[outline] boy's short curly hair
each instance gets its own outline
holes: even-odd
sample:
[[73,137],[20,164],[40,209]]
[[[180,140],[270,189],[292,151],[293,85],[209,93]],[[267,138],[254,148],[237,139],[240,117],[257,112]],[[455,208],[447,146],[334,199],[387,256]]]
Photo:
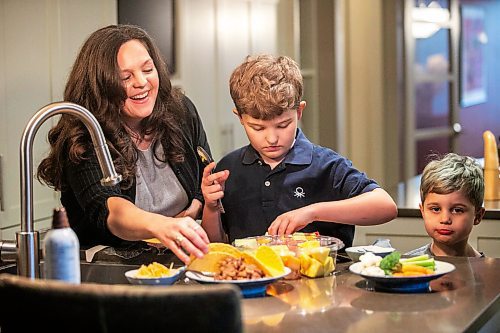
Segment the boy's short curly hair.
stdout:
[[293,60],[286,56],[259,55],[255,56],[248,56],[245,61],[234,70],[230,78],[230,93],[237,111],[239,115],[246,114],[256,119],[269,120],[281,115],[284,111],[298,107],[302,98],[303,88],[303,79],[298,64]]
[[466,156],[461,156],[454,153],[447,153],[444,157],[433,160],[425,167],[422,175],[420,187],[420,194],[421,202],[423,203],[428,193],[447,194],[458,191],[462,191],[475,207],[477,209],[482,207],[484,199],[484,184],[483,171],[480,165],[473,158]]

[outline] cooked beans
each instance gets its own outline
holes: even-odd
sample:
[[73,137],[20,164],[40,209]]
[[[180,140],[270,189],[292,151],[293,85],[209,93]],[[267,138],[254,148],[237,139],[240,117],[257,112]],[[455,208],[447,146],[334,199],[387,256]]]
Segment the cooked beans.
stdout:
[[254,279],[258,279],[264,277],[264,272],[251,264],[247,264],[242,258],[228,258],[221,261],[219,268],[219,272],[216,273],[215,278],[217,280],[231,280]]

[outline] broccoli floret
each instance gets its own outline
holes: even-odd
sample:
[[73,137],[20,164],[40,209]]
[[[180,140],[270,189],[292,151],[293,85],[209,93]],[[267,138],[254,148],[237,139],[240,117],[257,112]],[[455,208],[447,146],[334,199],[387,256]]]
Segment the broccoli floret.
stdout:
[[401,253],[397,251],[393,252],[382,259],[379,265],[380,268],[388,275],[392,274],[392,271],[397,270],[397,265],[399,264],[400,256],[401,258]]

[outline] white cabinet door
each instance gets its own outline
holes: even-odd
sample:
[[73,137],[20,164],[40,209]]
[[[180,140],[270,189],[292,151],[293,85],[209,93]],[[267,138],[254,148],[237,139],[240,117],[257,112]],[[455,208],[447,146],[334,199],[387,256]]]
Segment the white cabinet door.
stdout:
[[[32,115],[43,106],[62,99],[65,81],[78,50],[85,39],[91,32],[104,25],[116,23],[116,0],[98,1],[40,1],[36,0],[26,1],[2,0],[0,4],[0,124],[1,185],[0,236],[3,239],[13,239],[20,223],[20,142],[23,130]],[[50,225],[50,219],[53,208],[59,205],[58,193],[34,180],[33,196],[34,202],[34,218],[38,228]],[[37,134],[33,147],[33,168],[35,172],[38,164],[48,151],[47,132],[54,123],[55,118],[42,125]]]
[[[2,52],[1,66],[2,89],[0,93],[2,121],[1,127],[2,145],[1,149],[2,159],[3,208],[0,217],[2,230],[20,223],[20,172],[19,159],[20,141],[25,125],[36,110],[51,101],[51,83],[49,41],[49,32],[44,16],[39,14],[46,12],[46,3],[37,1],[22,2],[12,1],[3,1],[0,24]],[[34,187],[34,193],[36,200],[34,204],[35,219],[42,219],[50,215],[51,208],[57,203],[54,191],[37,183]],[[46,150],[45,139],[48,125],[39,130],[38,138],[34,144],[34,160],[39,161],[40,153]],[[2,235],[4,239],[14,237],[10,235]]]
[[196,105],[204,124],[214,157],[218,159],[233,149],[249,144],[243,129],[238,120],[232,113],[234,106],[229,93],[229,79],[232,72],[244,60],[247,55],[265,53],[294,55],[289,52],[295,50],[289,45],[294,45],[294,1],[282,0],[219,0],[213,1],[192,0],[178,2],[177,13],[179,20],[177,52],[178,70],[173,79],[173,84],[181,86]]

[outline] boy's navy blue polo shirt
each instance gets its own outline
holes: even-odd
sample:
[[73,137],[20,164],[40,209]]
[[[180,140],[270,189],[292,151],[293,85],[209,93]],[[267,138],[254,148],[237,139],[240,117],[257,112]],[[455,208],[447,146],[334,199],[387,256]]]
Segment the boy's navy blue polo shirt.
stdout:
[[[294,145],[281,163],[272,170],[260,157],[254,148],[250,145],[238,149],[228,154],[217,164],[216,171],[229,169],[230,175],[225,184],[224,198],[222,200],[225,211],[221,216],[223,226],[231,243],[235,239],[253,236],[264,235],[275,218],[283,213],[315,203],[319,202],[340,200],[350,198],[379,187],[375,181],[370,179],[363,173],[354,168],[349,160],[330,149],[313,144],[305,136],[302,131],[298,129]],[[300,231],[308,232],[317,231],[321,234],[337,237],[345,243],[346,247],[351,246],[354,236],[354,226],[334,223],[317,221],[310,224]]]

